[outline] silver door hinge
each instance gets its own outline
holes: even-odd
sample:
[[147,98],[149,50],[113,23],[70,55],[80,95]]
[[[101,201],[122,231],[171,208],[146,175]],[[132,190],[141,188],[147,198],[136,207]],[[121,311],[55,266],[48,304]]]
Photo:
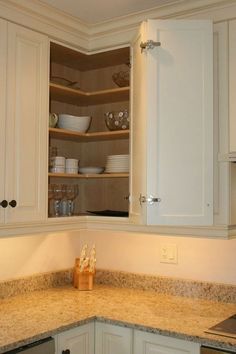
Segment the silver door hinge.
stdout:
[[141,42],[140,44],[141,52],[142,54],[143,50],[155,49],[153,48],[156,47],[161,46],[161,42],[156,42],[152,40],[148,40],[145,42]]
[[161,202],[161,198],[155,197],[154,197],[151,195],[147,197],[146,196],[142,196],[140,193],[139,201],[141,206],[142,203],[146,203],[150,205],[152,205],[154,203]]

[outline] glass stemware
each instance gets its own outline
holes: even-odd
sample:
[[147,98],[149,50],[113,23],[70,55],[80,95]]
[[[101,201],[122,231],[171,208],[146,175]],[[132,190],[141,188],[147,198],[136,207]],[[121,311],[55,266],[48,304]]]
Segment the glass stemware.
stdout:
[[54,184],[49,184],[48,187],[48,215],[51,216],[52,216],[51,209],[51,200],[54,199]]
[[64,198],[66,189],[65,190],[65,185],[61,184],[54,184],[54,189],[53,187],[54,195],[54,209],[55,215],[56,217],[60,216],[60,203],[63,198]]
[[68,204],[68,208],[67,213],[68,216],[72,216],[73,215],[74,207],[73,202],[76,197],[77,197],[78,193],[78,185],[66,185],[66,196]]

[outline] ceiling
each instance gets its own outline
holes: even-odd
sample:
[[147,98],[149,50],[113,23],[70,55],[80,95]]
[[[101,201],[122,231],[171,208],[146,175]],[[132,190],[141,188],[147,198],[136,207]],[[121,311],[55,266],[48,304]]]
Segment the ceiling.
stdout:
[[91,24],[113,19],[114,18],[131,14],[131,13],[135,13],[156,7],[172,3],[179,3],[184,0],[85,0],[41,0],[41,2],[54,7],[68,14],[73,16],[86,23]]

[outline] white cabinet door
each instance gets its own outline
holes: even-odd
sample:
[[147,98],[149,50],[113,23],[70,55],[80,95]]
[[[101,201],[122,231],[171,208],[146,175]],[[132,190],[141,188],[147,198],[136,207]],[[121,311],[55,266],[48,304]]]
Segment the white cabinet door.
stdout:
[[142,332],[137,330],[138,331],[134,331],[134,353],[137,354],[200,354],[200,346],[199,344],[187,341],[168,337],[151,333]]
[[230,152],[236,152],[236,137],[235,139],[236,133],[236,102],[235,98],[236,94],[236,69],[235,65],[236,57],[236,20],[231,20],[233,21],[229,21],[229,120],[230,124],[229,129],[230,138],[229,149]]
[[226,225],[230,224],[230,185],[229,181],[234,181],[230,177],[230,165],[225,158],[228,154],[229,150],[229,137],[230,131],[229,126],[229,122],[227,118],[229,115],[229,77],[228,73],[229,59],[228,55],[229,51],[228,30],[228,22],[227,21],[214,24],[214,126],[213,130],[214,134],[214,209],[214,225]]
[[[6,74],[7,62],[6,64],[7,56],[7,22],[3,20],[0,20],[0,54],[1,52],[0,59],[0,97],[0,172],[1,170],[0,177],[0,203],[5,199],[5,172],[4,174],[5,168],[5,135],[6,113]],[[4,213],[5,209],[0,206],[0,224],[4,223]]]
[[[134,42],[133,49],[132,106],[132,127],[133,131],[131,145],[132,162],[131,191],[131,204],[130,213],[135,219],[147,224],[172,225],[209,225],[213,223],[213,37],[212,24],[208,21],[181,21],[149,20],[142,24],[141,32]],[[141,51],[140,44],[149,40],[160,42],[160,46]],[[155,197],[160,198],[160,202],[150,203],[139,203],[140,194],[146,197]]]
[[9,206],[6,210],[5,217],[5,222],[9,223],[33,221],[38,221],[46,218],[47,201],[46,196],[47,170],[47,145],[48,87],[48,67],[49,59],[48,40],[46,36],[13,24],[8,23],[8,29],[7,76],[6,141],[6,161],[5,198],[9,202],[13,200],[17,201],[17,206],[13,208]]
[[92,323],[80,326],[62,333],[57,336],[56,341],[56,354],[68,353],[73,354],[94,354],[94,322]]
[[95,354],[132,354],[132,343],[133,339],[132,335],[133,331],[131,329],[114,325],[107,324],[96,322],[95,327]]

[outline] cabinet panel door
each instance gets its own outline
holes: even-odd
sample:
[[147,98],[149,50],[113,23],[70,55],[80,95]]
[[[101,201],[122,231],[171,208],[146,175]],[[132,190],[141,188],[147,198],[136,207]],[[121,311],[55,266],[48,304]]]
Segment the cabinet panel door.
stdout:
[[48,40],[46,36],[40,34],[13,24],[8,24],[8,63],[7,78],[7,130],[6,137],[7,141],[6,162],[6,200],[17,200],[17,208],[7,208],[6,222],[13,222],[36,221],[46,218],[47,149],[48,101],[48,64],[49,60],[48,49]]
[[155,334],[138,331],[134,331],[134,353],[137,354],[200,354],[200,345],[196,343],[191,342],[178,339],[171,338]]
[[236,92],[236,69],[235,65],[236,55],[236,20],[231,20],[233,21],[229,21],[229,116],[230,128],[229,126],[230,141],[229,148],[230,152],[236,152],[236,140],[235,136],[236,128],[236,104],[235,100]]
[[132,330],[128,328],[96,322],[95,333],[95,342],[96,354],[132,354]]
[[228,119],[229,113],[229,83],[228,66],[229,59],[228,54],[229,50],[228,41],[228,22],[227,21],[215,24],[214,25],[214,131],[214,193],[214,225],[226,224],[230,224],[230,193],[229,189],[230,171],[230,164],[224,160],[228,153],[229,136],[230,132]]
[[57,336],[57,354],[62,354],[63,352],[64,351],[69,350],[71,354],[94,354],[94,323],[90,323],[90,324],[83,325],[73,329],[67,331],[62,333]]
[[[208,225],[213,223],[213,37],[212,24],[208,21],[182,21],[148,20],[144,27],[143,41],[151,40],[162,43],[159,47],[144,50],[140,52],[140,41],[135,42],[134,55],[134,75],[137,71],[144,72],[141,83],[134,79],[132,107],[141,106],[140,111],[133,112],[133,125],[139,124],[145,128],[140,134],[146,134],[140,139],[145,139],[146,146],[144,164],[139,166],[139,170],[133,169],[132,181],[136,180],[136,174],[146,170],[140,180],[142,185],[131,189],[131,203],[137,199],[144,186],[146,190],[145,196],[152,196],[160,198],[160,202],[142,205],[146,219],[146,224],[175,225]],[[140,149],[140,140],[138,135],[133,137],[132,150],[134,164]],[[135,59],[135,52],[139,54],[140,60]],[[141,67],[135,68],[137,63]]]
[[[7,58],[7,22],[3,20],[0,20],[0,54],[1,52],[0,59],[0,93],[1,91],[0,98],[0,172],[1,170],[0,177],[0,201],[5,200],[5,172],[4,174],[5,168],[5,135],[6,113],[6,70],[7,66],[6,62]],[[0,223],[4,222],[4,209],[0,206]]]

